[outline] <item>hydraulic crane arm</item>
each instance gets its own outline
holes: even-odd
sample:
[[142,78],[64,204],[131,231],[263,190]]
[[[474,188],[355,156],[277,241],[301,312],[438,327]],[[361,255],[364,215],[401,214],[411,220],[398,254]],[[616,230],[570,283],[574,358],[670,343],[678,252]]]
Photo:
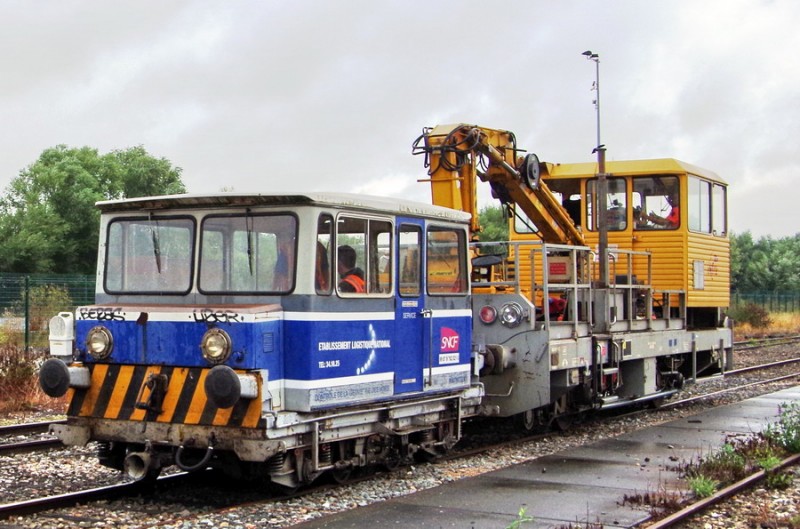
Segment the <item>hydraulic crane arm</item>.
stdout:
[[534,154],[519,158],[514,134],[510,132],[463,124],[438,126],[424,131],[414,144],[413,154],[426,154],[425,166],[429,168],[430,181],[433,204],[466,211],[472,215],[471,228],[473,235],[480,232],[477,203],[477,178],[490,184],[494,196],[504,203],[514,203],[534,222],[543,240],[551,243],[584,245],[583,236],[546,184],[540,180],[540,163]]

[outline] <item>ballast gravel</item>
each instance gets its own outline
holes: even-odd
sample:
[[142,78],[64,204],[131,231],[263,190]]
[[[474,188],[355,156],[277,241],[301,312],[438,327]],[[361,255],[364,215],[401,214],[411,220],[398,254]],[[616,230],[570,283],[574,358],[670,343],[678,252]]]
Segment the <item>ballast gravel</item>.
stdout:
[[[607,438],[699,412],[703,403],[679,409],[577,425],[567,432],[553,434],[544,439],[506,446],[478,455],[431,464],[419,464],[380,474],[361,482],[324,489],[286,500],[272,501],[266,493],[254,493],[237,487],[154,497],[138,496],[112,501],[101,501],[65,509],[0,521],[0,528],[100,528],[131,529],[158,527],[170,529],[211,528],[246,529],[287,527],[334,513],[405,495]],[[55,450],[45,453],[0,457],[0,497],[3,503],[121,482],[120,474],[97,464],[92,445],[88,448]],[[800,499],[796,478],[795,485],[784,491],[757,490],[712,508],[680,527],[706,529],[768,527],[800,527],[797,517]],[[742,390],[734,395],[716,398],[716,404],[737,400],[775,391],[798,382],[794,380],[787,383]],[[719,389],[726,383],[721,379],[691,386],[681,393],[682,398]],[[785,525],[764,525],[780,519]],[[795,525],[786,525],[793,516]],[[765,524],[753,525],[760,518]],[[765,361],[762,353],[757,360]]]

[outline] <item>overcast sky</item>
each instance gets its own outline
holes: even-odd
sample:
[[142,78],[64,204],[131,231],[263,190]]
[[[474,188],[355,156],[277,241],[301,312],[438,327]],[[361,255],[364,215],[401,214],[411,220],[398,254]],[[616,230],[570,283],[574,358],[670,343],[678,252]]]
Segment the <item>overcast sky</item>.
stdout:
[[47,148],[60,144],[95,147],[103,153],[139,145],[183,168],[183,180],[191,193],[212,193],[220,190],[276,192],[345,191],[430,200],[421,158],[410,155],[412,142],[426,125],[465,122],[515,131],[521,147],[550,162],[592,162],[596,136],[593,84],[596,66],[580,54],[589,49],[600,55],[601,131],[609,160],[672,157],[712,170],[729,182],[729,224],[733,231],[781,237],[800,233],[798,140],[800,136],[799,2],[794,0],[550,1],[425,0],[229,1],[53,1],[0,0],[0,108],[4,118],[1,130],[0,183],[1,190]]

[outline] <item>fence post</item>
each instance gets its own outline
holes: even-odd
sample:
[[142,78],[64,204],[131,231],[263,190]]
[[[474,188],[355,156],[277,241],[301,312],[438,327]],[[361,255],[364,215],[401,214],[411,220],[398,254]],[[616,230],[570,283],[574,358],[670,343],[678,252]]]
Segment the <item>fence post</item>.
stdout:
[[28,352],[30,345],[30,276],[26,275],[24,278],[24,312],[25,316],[24,323],[24,343],[25,351]]

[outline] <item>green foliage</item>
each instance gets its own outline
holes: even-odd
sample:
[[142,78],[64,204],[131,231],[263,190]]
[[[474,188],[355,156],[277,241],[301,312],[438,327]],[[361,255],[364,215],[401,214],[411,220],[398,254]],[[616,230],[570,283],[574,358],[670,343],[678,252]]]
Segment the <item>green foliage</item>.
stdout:
[[775,239],[764,237],[754,241],[750,232],[731,235],[731,286],[733,290],[743,292],[758,290],[763,291],[800,291],[800,234],[790,237]]
[[793,485],[793,479],[792,475],[784,472],[768,472],[765,481],[766,487],[775,490],[785,490]]
[[772,324],[772,320],[767,310],[760,305],[753,303],[746,303],[748,304],[739,305],[732,307],[728,312],[728,316],[732,318],[736,323],[745,323],[749,324],[755,329],[763,329],[767,328]]
[[526,514],[527,509],[522,506],[519,510],[517,517],[510,525],[508,525],[506,529],[518,529],[521,525],[525,523],[531,522],[535,519]]
[[509,235],[508,221],[502,208],[497,206],[487,206],[479,211],[479,222],[482,228],[480,240],[484,242],[499,242],[508,241]]
[[689,478],[688,482],[691,491],[699,498],[705,498],[710,496],[716,492],[719,482],[703,475],[697,475]]
[[768,451],[757,458],[758,465],[765,471],[766,475],[765,481],[766,487],[770,489],[781,490],[786,489],[793,484],[793,479],[791,475],[786,473],[774,470],[781,464],[781,460],[773,451]]
[[764,436],[769,440],[787,451],[791,453],[800,453],[800,404],[794,402],[782,404],[780,408],[780,417],[778,421],[769,425],[764,432]]
[[25,169],[12,181],[0,203],[0,272],[35,273],[93,273],[95,268],[99,223],[99,212],[94,205],[97,201],[120,198],[186,192],[180,177],[181,168],[173,168],[168,160],[152,158],[141,146],[102,155],[95,149],[89,147],[75,148],[60,145],[45,150],[35,162]]
[[718,450],[702,461],[698,476],[705,476],[717,482],[732,482],[743,478],[747,473],[747,462],[744,456],[730,443],[727,443]]

